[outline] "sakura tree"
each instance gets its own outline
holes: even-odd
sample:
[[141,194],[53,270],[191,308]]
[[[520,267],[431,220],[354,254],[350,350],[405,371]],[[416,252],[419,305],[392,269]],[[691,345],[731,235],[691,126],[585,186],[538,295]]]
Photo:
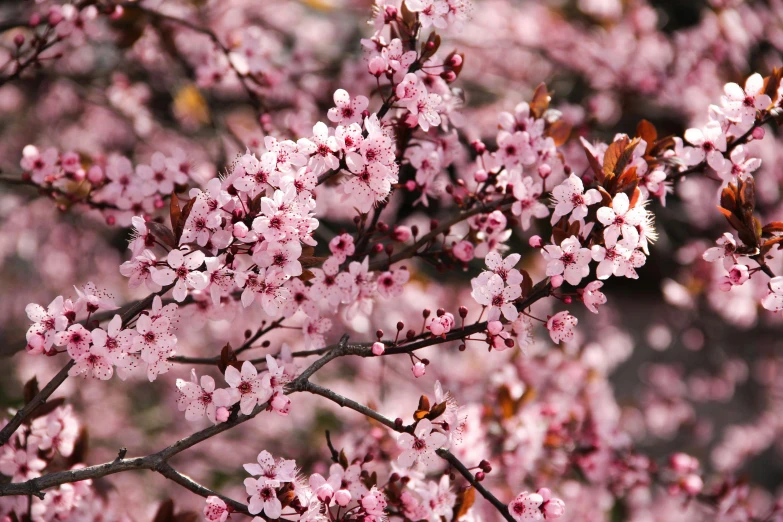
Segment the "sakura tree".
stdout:
[[160,1],[89,0],[67,4],[44,0],[0,6],[0,168],[0,235],[2,364],[0,434],[0,522],[43,522],[78,520],[377,522],[386,521],[783,521],[780,324],[783,308],[783,207],[781,193],[783,2],[712,0],[702,5],[595,0],[530,2],[448,0]]

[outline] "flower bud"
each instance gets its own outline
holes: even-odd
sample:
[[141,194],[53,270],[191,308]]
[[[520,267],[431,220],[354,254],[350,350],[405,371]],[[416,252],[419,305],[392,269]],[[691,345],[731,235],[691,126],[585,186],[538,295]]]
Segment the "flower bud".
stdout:
[[97,165],[93,165],[88,169],[87,174],[87,178],[92,184],[97,184],[103,181],[104,177],[103,169]]
[[370,74],[379,77],[387,70],[387,64],[385,60],[380,56],[376,56],[369,61],[368,67]]
[[541,237],[537,235],[535,235],[529,238],[529,245],[533,248],[541,248],[543,244],[543,241]]
[[460,306],[458,311],[461,318],[463,319],[467,316],[468,312],[468,311],[467,307],[463,306]]
[[375,342],[372,346],[372,353],[376,356],[382,356],[385,351],[385,346],[383,343],[379,342]]
[[482,170],[479,170],[474,173],[474,179],[477,183],[481,183],[485,182],[488,178],[488,175],[486,171]]
[[402,242],[406,241],[410,239],[412,235],[411,229],[406,226],[396,226],[392,234],[393,238],[397,241]]
[[412,370],[414,377],[418,378],[423,376],[426,372],[426,366],[421,362],[417,362],[413,365]]
[[458,54],[455,54],[451,56],[447,62],[448,67],[458,67],[462,65],[463,61],[463,60],[462,56]]
[[249,230],[246,224],[242,222],[238,222],[233,225],[233,233],[234,237],[241,239],[247,236]]
[[565,504],[560,498],[554,498],[547,501],[542,505],[541,510],[547,520],[553,519],[557,519],[563,515],[565,511]]
[[559,275],[555,275],[550,278],[550,282],[552,287],[554,288],[558,288],[563,284],[564,280],[563,276]]
[[498,335],[502,330],[503,332],[503,326],[501,322],[496,320],[494,321],[490,321],[487,326],[487,331],[492,335]]
[[480,155],[486,152],[486,145],[480,140],[476,139],[471,142],[471,145],[475,152]]
[[754,140],[760,140],[764,138],[766,132],[764,128],[762,127],[755,127],[752,132],[751,135]]
[[20,47],[24,44],[25,40],[25,36],[21,33],[18,33],[14,36],[13,40],[14,44],[18,47]]
[[461,261],[466,263],[471,261],[474,257],[474,248],[473,244],[469,241],[463,240],[458,243],[452,248],[452,252],[455,258]]
[[215,417],[218,422],[225,422],[228,420],[230,412],[229,411],[226,407],[218,407],[215,413]]
[[334,498],[335,501],[339,506],[344,507],[350,503],[352,497],[350,492],[346,489],[340,489],[335,493]]
[[690,495],[696,495],[702,491],[703,485],[703,481],[698,475],[694,474],[689,474],[682,482],[682,487],[685,492]]

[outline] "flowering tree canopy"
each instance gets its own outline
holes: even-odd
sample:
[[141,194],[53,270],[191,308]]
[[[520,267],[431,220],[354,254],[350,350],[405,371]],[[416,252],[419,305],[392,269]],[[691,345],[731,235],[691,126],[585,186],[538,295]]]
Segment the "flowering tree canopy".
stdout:
[[[782,521],[781,464],[763,463],[766,475],[753,476],[755,457],[781,452],[783,355],[778,352],[783,294],[781,167],[783,2],[713,0],[697,6],[599,0],[528,2],[450,0],[158,1],[89,0],[66,4],[44,0],[0,6],[0,168],[0,251],[3,347],[0,430],[0,522],[246,520],[319,522],[640,521]],[[754,397],[754,407],[738,416],[740,387]],[[729,405],[716,419],[702,408],[709,403]],[[622,367],[635,367],[632,385],[620,378]]]

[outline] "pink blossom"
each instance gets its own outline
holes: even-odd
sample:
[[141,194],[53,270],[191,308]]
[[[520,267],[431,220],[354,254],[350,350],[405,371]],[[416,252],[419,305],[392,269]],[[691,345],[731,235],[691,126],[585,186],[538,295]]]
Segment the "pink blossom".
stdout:
[[57,333],[55,337],[55,343],[59,346],[66,346],[69,355],[75,360],[77,360],[88,351],[92,339],[91,334],[85,327],[80,324],[72,324],[67,330]]
[[686,164],[691,165],[695,165],[701,163],[705,158],[710,166],[715,170],[720,169],[724,159],[722,153],[726,151],[726,136],[720,124],[715,121],[710,121],[703,129],[693,128],[686,130],[684,136],[687,141],[696,147],[686,149],[685,160]]
[[369,101],[366,97],[361,95],[351,98],[347,91],[339,89],[335,91],[333,98],[336,106],[328,110],[327,116],[329,120],[339,125],[345,126],[361,122],[363,117],[362,112],[369,106]]
[[466,263],[470,261],[474,258],[474,247],[472,243],[468,241],[464,240],[457,243],[452,247],[452,251],[455,257],[459,260]]
[[446,437],[443,433],[434,430],[431,421],[427,419],[422,419],[417,424],[413,434],[407,433],[400,434],[397,439],[397,445],[404,450],[397,459],[400,465],[407,467],[411,467],[417,462],[421,462],[428,466],[432,464],[435,460],[435,451],[445,445],[447,441]]
[[704,260],[710,262],[714,262],[722,259],[724,266],[728,271],[736,262],[736,256],[737,244],[732,234],[727,232],[722,235],[716,242],[717,246],[709,248],[704,252],[703,257]]
[[253,411],[257,404],[261,404],[267,401],[271,395],[271,389],[267,389],[263,388],[256,369],[250,361],[245,361],[242,365],[241,372],[231,365],[227,367],[225,373],[225,379],[227,384],[236,391],[231,393],[239,396],[240,410],[243,414],[248,415]]
[[770,292],[761,301],[761,303],[764,308],[771,311],[776,312],[783,310],[783,276],[778,276],[771,279],[768,284]]
[[541,251],[547,263],[546,275],[553,276],[562,274],[567,282],[574,286],[578,285],[582,278],[586,277],[589,273],[589,264],[591,260],[591,249],[583,248],[579,240],[575,235],[563,240],[560,246],[552,245],[545,246]]
[[760,74],[756,73],[746,79],[744,91],[738,84],[732,82],[725,84],[724,89],[725,96],[722,99],[723,106],[728,116],[739,121],[754,121],[757,111],[761,111],[767,109],[772,101],[768,95],[764,94],[764,80]]
[[401,295],[403,290],[403,286],[410,278],[410,272],[404,267],[400,267],[392,270],[384,272],[378,276],[377,283],[378,292],[382,297],[387,299]]
[[35,322],[29,328],[26,335],[27,345],[27,351],[30,353],[39,354],[49,350],[55,342],[55,337],[57,333],[62,331],[68,326],[68,320],[65,315],[64,300],[62,296],[59,296],[50,303],[46,309],[36,303],[31,303],[26,306],[25,311],[29,319]]
[[591,189],[585,192],[583,182],[579,177],[572,173],[567,179],[553,189],[552,194],[556,204],[552,218],[552,224],[556,223],[560,217],[571,214],[570,220],[573,221],[584,219],[587,215],[588,211],[588,206],[595,204],[601,201],[601,197],[596,189]]
[[573,341],[574,335],[574,329],[578,323],[577,319],[566,311],[561,311],[548,318],[546,325],[553,343],[568,342]]
[[168,267],[156,270],[152,275],[153,281],[162,286],[168,286],[176,281],[173,292],[174,299],[181,303],[188,294],[188,287],[198,290],[204,290],[209,282],[205,274],[196,270],[203,265],[205,257],[204,253],[200,251],[190,251],[186,249],[171,250],[166,259]]
[[597,218],[605,227],[603,235],[607,246],[614,246],[621,235],[635,247],[639,242],[640,234],[636,227],[640,227],[645,219],[645,209],[639,205],[629,209],[630,202],[626,193],[619,193],[614,198],[611,207],[602,207],[598,209]]
[[455,323],[453,314],[449,313],[445,313],[434,317],[429,317],[426,323],[426,327],[433,335],[437,336],[444,335],[452,329]]
[[176,385],[180,393],[177,403],[180,411],[185,411],[185,418],[189,421],[196,421],[205,415],[213,424],[217,424],[216,411],[218,407],[229,407],[233,401],[230,393],[224,389],[215,389],[215,380],[211,377],[203,374],[198,384],[195,370],[191,370],[191,380],[176,379]]
[[229,511],[225,502],[217,496],[208,496],[206,500],[206,504],[203,511],[206,519],[211,522],[226,522],[229,515]]
[[597,307],[606,303],[608,298],[599,290],[603,285],[603,281],[592,281],[586,285],[582,291],[582,300],[586,307],[593,313],[598,313]]
[[336,236],[329,241],[329,248],[332,254],[340,263],[344,263],[348,257],[352,256],[355,252],[355,247],[353,237],[349,234],[342,234],[337,236]]
[[496,314],[502,313],[507,320],[512,321],[517,318],[518,312],[513,302],[521,296],[521,288],[518,284],[506,287],[501,276],[490,272],[484,272],[477,277],[471,280],[473,290],[471,294],[476,301],[481,305],[490,307],[490,318],[494,318]]
[[544,501],[542,496],[537,493],[531,493],[524,491],[517,496],[508,506],[509,512],[514,519],[519,522],[531,522],[544,519],[541,510],[541,506]]

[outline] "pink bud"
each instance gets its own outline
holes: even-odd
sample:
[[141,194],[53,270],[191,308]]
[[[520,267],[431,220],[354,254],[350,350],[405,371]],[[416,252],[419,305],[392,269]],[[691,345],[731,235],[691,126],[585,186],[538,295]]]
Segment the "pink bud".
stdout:
[[457,259],[466,263],[470,261],[474,258],[474,246],[470,241],[463,240],[456,244],[452,249],[453,254]]
[[554,288],[558,288],[563,284],[564,280],[564,279],[562,275],[555,275],[550,278],[550,282],[552,287]]
[[421,362],[417,362],[413,365],[412,370],[414,377],[418,378],[426,374],[426,369],[425,365]]
[[762,127],[757,127],[755,128],[754,128],[751,135],[754,140],[760,140],[764,138],[766,132],[764,128]]
[[450,57],[448,61],[448,65],[451,67],[458,67],[463,64],[463,59],[461,55],[457,54],[455,54]]
[[474,179],[477,183],[481,183],[485,182],[488,178],[488,175],[486,171],[482,170],[479,170],[474,173]]
[[694,474],[689,474],[682,482],[682,487],[684,491],[690,495],[695,495],[701,492],[703,485],[703,480],[699,476]]
[[471,145],[476,153],[480,155],[486,152],[486,145],[480,140],[476,139],[471,142]]
[[394,228],[393,234],[393,238],[397,241],[402,242],[406,241],[412,237],[412,232],[410,227],[404,226],[398,226]]
[[547,164],[541,164],[538,169],[539,175],[542,179],[546,179],[551,173],[552,171],[551,167]]
[[334,498],[335,502],[340,506],[344,507],[349,504],[352,498],[350,492],[345,489],[341,489],[336,492]]
[[234,237],[241,238],[239,239],[246,237],[249,231],[249,230],[246,224],[242,222],[238,222],[233,225],[233,233]]
[[124,14],[124,9],[121,5],[116,5],[114,11],[109,17],[113,20],[117,20],[121,18]]
[[418,124],[418,116],[410,113],[408,113],[405,118],[404,123],[407,127],[411,128],[415,128]]
[[102,182],[104,178],[104,174],[102,169],[99,165],[94,165],[89,168],[87,174],[87,178],[91,183],[96,184]]
[[25,41],[25,37],[22,33],[17,33],[14,37],[13,39],[14,43],[17,47],[21,47],[24,43]]
[[556,519],[560,517],[564,514],[565,510],[565,504],[561,499],[557,498],[552,498],[544,503],[541,508],[545,518],[548,520],[552,519]]
[[376,356],[380,356],[384,354],[385,350],[385,345],[381,342],[375,342],[372,346],[372,353]]
[[215,416],[217,421],[222,423],[227,421],[229,417],[229,410],[225,407],[219,407],[216,409]]
[[537,235],[533,235],[529,240],[529,245],[533,248],[539,248],[543,245],[543,241],[541,237]]
[[316,489],[316,495],[318,499],[322,502],[329,502],[334,494],[333,488],[327,483],[325,483]]
[[445,81],[449,83],[450,83],[456,80],[457,76],[455,72],[453,71],[445,71],[440,74],[440,77]]
[[52,6],[49,10],[47,18],[49,25],[54,26],[60,23],[63,19],[63,15],[61,10],[59,6]]
[[548,488],[544,487],[537,490],[537,494],[541,495],[542,498],[544,502],[550,500],[552,496],[552,491]]
[[370,60],[368,65],[369,71],[372,74],[377,77],[381,76],[387,69],[387,65],[385,60],[381,56],[377,56]]
[[30,16],[29,23],[30,27],[34,27],[38,26],[41,22],[41,15],[38,13],[34,13]]
[[495,321],[491,321],[488,323],[487,328],[488,332],[492,335],[497,335],[503,330],[503,326],[501,322],[496,320]]

